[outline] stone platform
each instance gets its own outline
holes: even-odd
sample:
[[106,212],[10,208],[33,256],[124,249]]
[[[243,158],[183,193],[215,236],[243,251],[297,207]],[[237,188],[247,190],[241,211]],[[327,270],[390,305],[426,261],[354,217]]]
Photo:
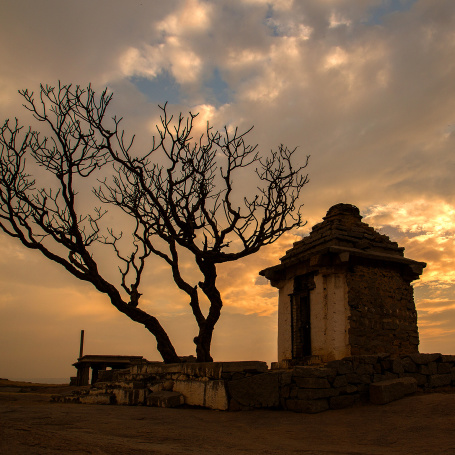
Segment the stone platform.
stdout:
[[[338,409],[369,401],[371,393],[376,393],[377,403],[386,403],[416,390],[428,392],[455,387],[455,355],[415,354],[393,357],[387,354],[353,356],[319,365],[297,366],[287,369],[269,370],[265,361],[166,364],[144,361],[123,370],[100,371],[99,380],[90,388],[85,388],[66,396],[54,396],[53,401],[93,404],[109,404],[172,407],[186,405],[222,410],[283,409],[297,412],[316,413],[331,409]],[[376,391],[370,392],[375,383]]]

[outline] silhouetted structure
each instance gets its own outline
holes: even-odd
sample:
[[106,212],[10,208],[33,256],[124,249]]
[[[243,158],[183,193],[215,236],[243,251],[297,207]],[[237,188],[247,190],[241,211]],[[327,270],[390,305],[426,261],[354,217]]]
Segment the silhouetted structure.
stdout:
[[387,353],[394,355],[417,353],[419,341],[416,310],[411,282],[419,278],[426,264],[405,258],[401,247],[363,222],[357,207],[347,204],[338,204],[329,209],[322,222],[314,226],[309,236],[295,243],[281,260],[281,264],[264,270],[259,273],[271,280],[271,284],[279,289],[278,332],[278,362],[286,361],[307,363],[340,359],[352,355]]
[[133,362],[142,360],[143,356],[132,356],[110,355],[86,355],[79,358],[77,362],[73,364],[77,370],[77,377],[74,385],[81,386],[89,385],[90,369],[92,369],[92,376],[90,381],[92,385],[98,380],[98,372],[101,370],[106,370],[107,368],[116,369],[123,369],[129,367]]

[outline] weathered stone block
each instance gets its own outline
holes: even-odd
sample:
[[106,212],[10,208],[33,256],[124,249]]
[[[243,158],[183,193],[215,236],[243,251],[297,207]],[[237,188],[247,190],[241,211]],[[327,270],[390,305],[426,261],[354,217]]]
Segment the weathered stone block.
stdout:
[[402,360],[397,358],[398,359],[393,359],[392,364],[392,372],[399,375],[403,373],[404,373],[404,368],[402,362]]
[[157,407],[172,408],[180,406],[184,404],[184,399],[183,395],[177,392],[165,391],[161,391],[149,394],[147,398],[147,405]]
[[347,380],[348,383],[353,384],[369,384],[371,381],[372,377],[369,375],[348,374],[347,374],[346,376]]
[[92,395],[88,394],[90,395],[86,395],[79,398],[79,402],[83,404],[89,404],[108,405],[113,404],[114,400],[114,398],[112,394],[100,394]]
[[280,386],[280,398],[289,398],[291,389],[290,385]]
[[444,362],[448,362],[455,363],[455,355],[441,355],[441,361]]
[[439,353],[424,354],[416,353],[417,354],[413,354],[409,355],[409,356],[413,362],[420,365],[429,364],[427,363],[433,362],[441,358],[441,354]]
[[347,379],[345,375],[337,375],[332,384],[334,388],[335,387],[336,388],[340,387],[345,386],[348,384]]
[[298,376],[293,378],[296,384],[299,388],[322,388],[320,389],[330,388],[330,384],[328,380],[324,378],[299,377]]
[[428,381],[428,387],[432,388],[439,387],[447,386],[451,384],[452,378],[451,374],[436,374],[438,375],[433,375],[429,376]]
[[392,359],[388,358],[384,359],[381,362],[382,369],[385,371],[388,371],[392,369],[392,365],[393,363]]
[[268,367],[266,362],[258,361],[239,361],[237,362],[220,362],[222,366],[222,371],[231,373],[238,372],[249,372],[254,374],[263,373],[268,371]]
[[144,405],[146,400],[146,396],[147,394],[145,389],[138,389],[134,390],[130,389],[114,389],[113,393],[115,397],[115,402],[119,405]]
[[185,364],[183,363],[170,364],[166,364],[159,362],[153,362],[145,365],[145,373],[150,374],[175,374],[182,373]]
[[437,364],[434,362],[430,362],[430,363],[422,365],[419,365],[419,371],[421,374],[428,375],[432,375],[437,374],[438,370]]
[[336,369],[332,368],[321,367],[303,366],[296,366],[293,371],[293,375],[296,376],[310,378],[334,378],[337,373]]
[[451,363],[439,363],[437,366],[437,373],[440,374],[450,374],[451,372],[452,366],[451,368]]
[[420,387],[426,386],[425,385],[427,382],[427,376],[419,373],[405,373],[404,372],[403,377],[411,377],[417,380],[417,384]]
[[229,406],[227,393],[225,383],[224,381],[208,381],[206,385],[205,398],[205,402],[204,406],[212,409],[223,410],[227,410]]
[[200,381],[196,380],[192,380],[182,381],[176,380],[174,383],[173,391],[182,394],[184,398],[186,404],[194,406],[205,406],[205,382]]
[[340,360],[328,362],[327,366],[330,368],[336,368],[338,374],[345,374],[354,372],[352,362],[351,362],[347,360],[343,359],[341,360]]
[[[220,379],[223,368],[222,362],[203,362],[199,363],[187,363],[183,364],[182,372],[189,377],[207,377],[213,379]],[[183,377],[178,379],[184,380]]]
[[385,404],[398,399],[402,398],[406,395],[413,393],[417,391],[417,382],[414,378],[404,377],[370,384],[369,389],[370,397],[370,401],[375,404]]
[[297,393],[297,398],[304,400],[312,400],[316,399],[332,397],[338,395],[339,392],[333,388],[329,388],[327,389],[299,389]]
[[280,376],[280,382],[281,386],[290,385],[292,381],[292,372],[282,372]]
[[346,393],[348,394],[352,394],[357,392],[358,391],[358,387],[351,384],[348,384],[346,387]]
[[240,380],[230,381],[227,385],[230,397],[236,400],[241,406],[254,407],[278,407],[280,403],[279,388],[280,372],[275,373],[268,373],[255,375]]
[[417,372],[417,367],[415,363],[413,362],[411,358],[407,357],[406,356],[403,360],[402,358],[402,365],[404,369],[405,372],[409,372],[413,373]]
[[378,355],[363,355],[358,357],[361,363],[363,363],[373,365],[377,363],[378,361]]
[[373,366],[372,364],[359,364],[355,369],[355,373],[359,375],[370,375],[374,373]]

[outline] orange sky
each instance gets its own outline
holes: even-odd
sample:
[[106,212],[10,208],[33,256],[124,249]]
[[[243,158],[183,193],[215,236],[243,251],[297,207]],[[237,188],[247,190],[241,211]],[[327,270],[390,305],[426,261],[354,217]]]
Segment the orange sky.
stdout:
[[[201,112],[201,124],[208,120],[218,128],[237,125],[242,129],[256,125],[249,138],[266,154],[283,143],[291,148],[298,147],[297,162],[311,154],[309,169],[310,182],[303,191],[304,215],[308,225],[246,260],[219,268],[219,284],[226,304],[214,336],[213,349],[215,360],[276,360],[277,293],[257,275],[260,269],[276,264],[287,248],[323,217],[330,206],[342,202],[358,205],[367,222],[405,247],[405,256],[429,263],[415,289],[422,352],[455,353],[454,253],[455,249],[455,82],[455,5],[452,0],[307,0],[279,0],[270,5],[266,0],[176,0],[160,1],[80,0],[75,2],[20,0],[3,0],[0,21],[0,117],[29,122],[16,89],[38,89],[40,83],[72,82],[84,85],[90,81],[97,90],[107,87],[115,93],[111,113],[124,116],[124,129],[137,135],[136,152],[146,151],[158,116],[157,104],[168,100],[171,111]],[[65,377],[75,374],[71,364],[78,355],[80,329],[86,329],[86,353],[142,355],[151,360],[159,359],[152,336],[111,307],[104,297],[6,236],[0,235],[0,377]],[[174,286],[168,269],[158,260],[154,260],[144,282],[144,306],[160,318],[181,356],[193,353],[192,339],[196,328],[185,298]],[[106,257],[100,259],[112,277],[116,272]],[[237,188],[239,195],[249,191],[242,180]]]

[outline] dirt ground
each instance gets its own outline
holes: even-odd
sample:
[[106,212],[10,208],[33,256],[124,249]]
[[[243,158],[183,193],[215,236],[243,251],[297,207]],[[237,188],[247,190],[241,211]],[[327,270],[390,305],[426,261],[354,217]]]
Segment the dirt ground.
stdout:
[[412,396],[383,406],[363,405],[352,408],[311,415],[280,411],[223,412],[198,409],[168,409],[141,407],[66,404],[49,402],[51,394],[66,391],[69,387],[9,387],[3,383],[0,387],[0,453],[5,455],[116,454],[122,455],[163,454],[346,454],[455,454],[455,394],[436,393]]

